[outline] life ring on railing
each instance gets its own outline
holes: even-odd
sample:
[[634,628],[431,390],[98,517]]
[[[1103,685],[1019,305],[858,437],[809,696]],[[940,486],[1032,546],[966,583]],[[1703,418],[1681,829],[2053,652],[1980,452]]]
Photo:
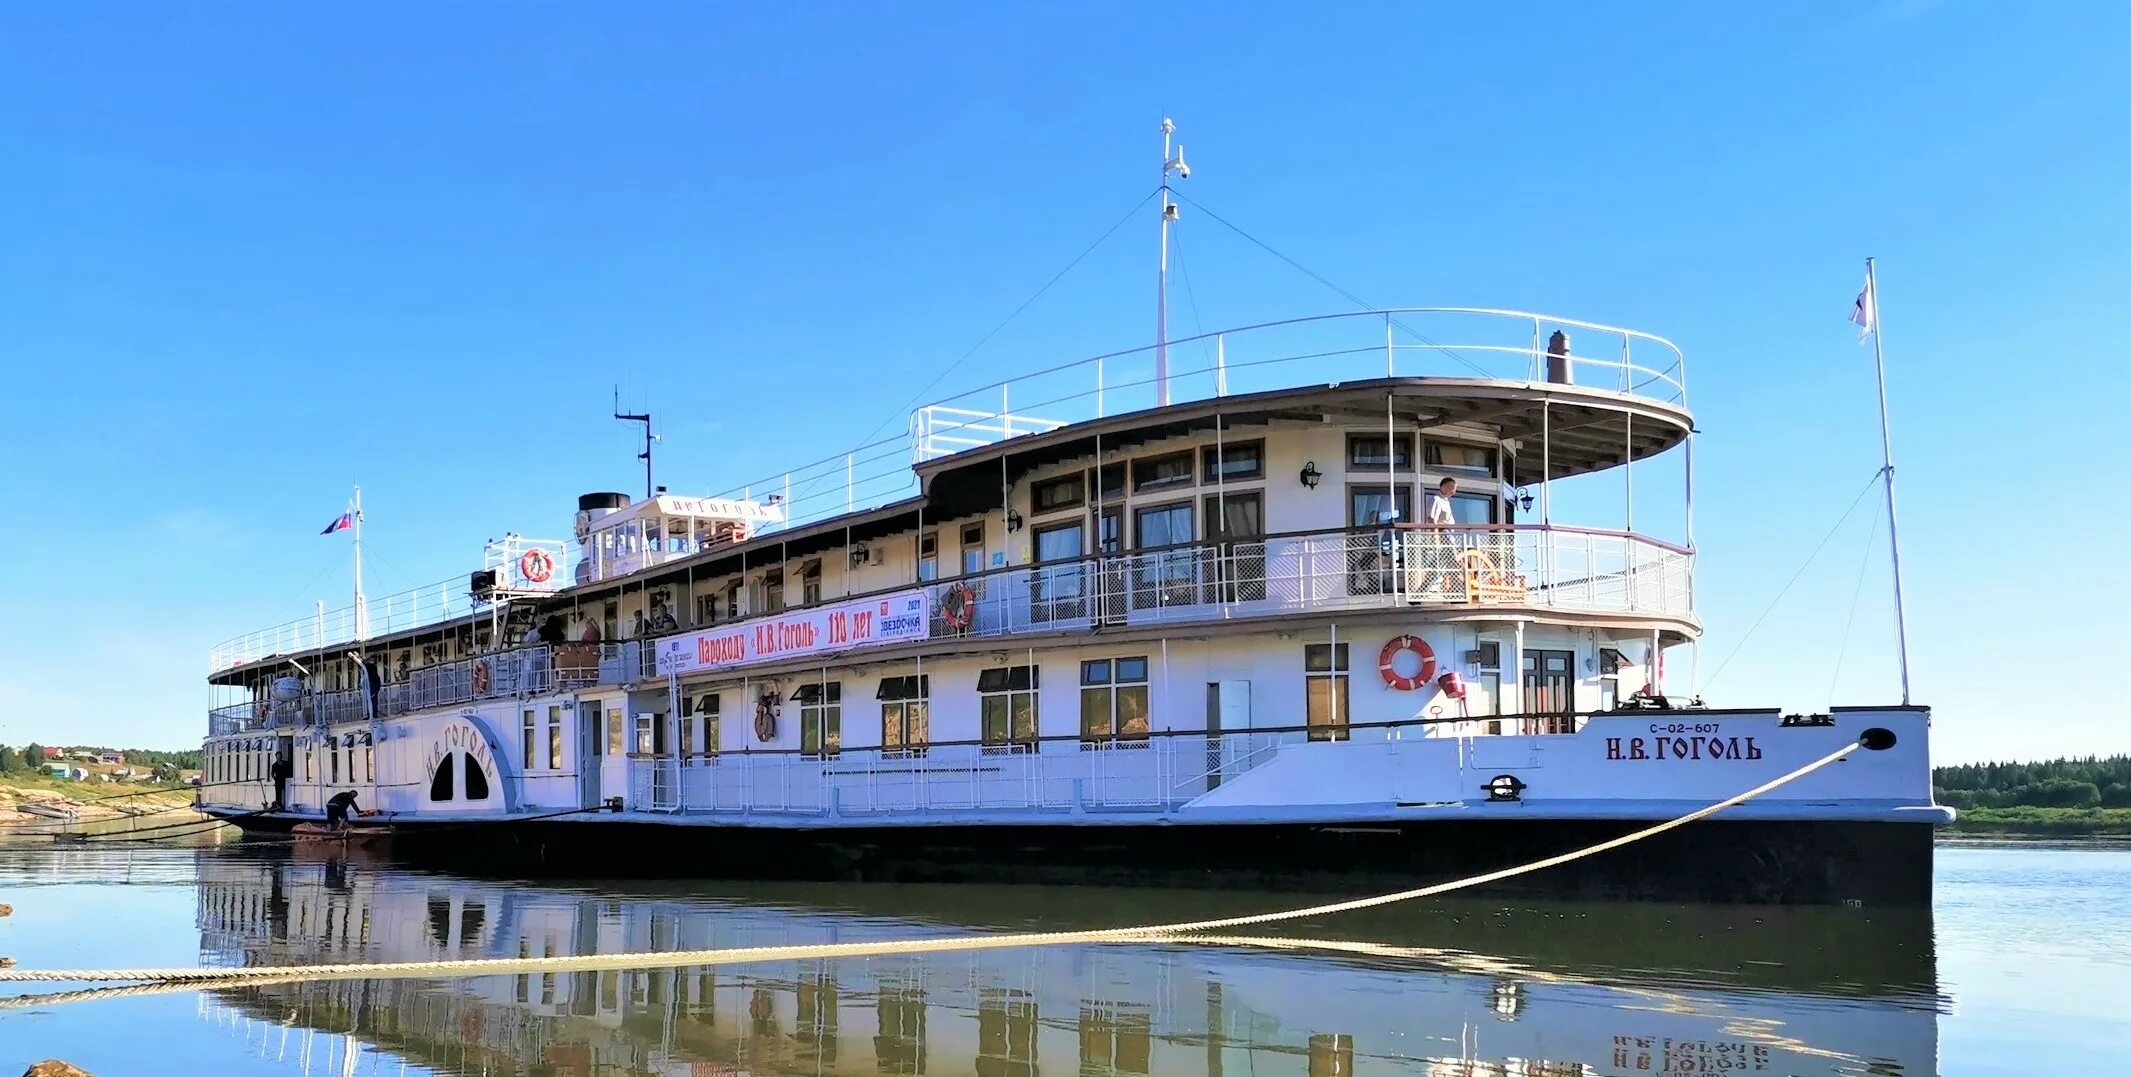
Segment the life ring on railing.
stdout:
[[948,587],[941,597],[940,611],[943,622],[950,628],[958,631],[968,628],[973,621],[975,610],[975,594],[967,584],[957,583]]
[[[1386,685],[1397,691],[1412,691],[1434,678],[1436,667],[1435,656],[1427,643],[1415,635],[1402,635],[1389,640],[1380,652],[1379,672]],[[1420,663],[1417,673],[1411,676],[1401,674],[1396,667],[1396,661],[1401,654],[1409,652],[1418,656]]]
[[758,742],[767,743],[775,739],[776,731],[775,694],[767,694],[758,699],[754,727]]
[[554,563],[552,556],[542,549],[534,548],[526,551],[520,558],[518,564],[521,575],[531,583],[546,583],[553,575]]
[[491,683],[491,673],[488,659],[479,659],[473,665],[472,676],[473,690],[476,695],[485,695],[490,691]]

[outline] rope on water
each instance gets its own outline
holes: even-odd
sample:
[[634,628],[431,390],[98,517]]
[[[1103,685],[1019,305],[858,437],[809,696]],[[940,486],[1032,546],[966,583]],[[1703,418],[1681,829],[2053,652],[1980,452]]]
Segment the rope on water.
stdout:
[[1335,914],[1424,898],[1532,873],[1625,846],[1692,823],[1767,793],[1845,758],[1861,746],[1854,742],[1781,776],[1704,808],[1611,839],[1529,863],[1419,888],[1290,910],[1206,920],[1094,930],[654,952],[304,966],[46,970],[0,969],[0,982],[122,983],[233,986],[321,979],[376,979],[462,977],[541,971],[584,971],[724,965],[770,961],[862,957],[934,952],[956,952],[1102,942],[1142,941]]

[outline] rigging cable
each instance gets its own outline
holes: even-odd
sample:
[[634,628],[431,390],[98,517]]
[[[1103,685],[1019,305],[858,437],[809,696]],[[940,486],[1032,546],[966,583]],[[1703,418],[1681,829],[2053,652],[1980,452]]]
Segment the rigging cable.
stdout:
[[1883,469],[1875,469],[1871,477],[1844,513],[1821,539],[1797,570],[1777,593],[1710,676],[1697,688],[1696,695],[1701,696],[1741,651],[1757,629],[1761,626],[1791,588],[1802,576],[1855,511],[1864,498],[1880,480]]
[[1852,601],[1840,642],[1828,691],[1829,707],[1832,709],[1852,630],[1861,600],[1862,589],[1867,571],[1871,563],[1873,551],[1882,516],[1875,512],[1862,553]]

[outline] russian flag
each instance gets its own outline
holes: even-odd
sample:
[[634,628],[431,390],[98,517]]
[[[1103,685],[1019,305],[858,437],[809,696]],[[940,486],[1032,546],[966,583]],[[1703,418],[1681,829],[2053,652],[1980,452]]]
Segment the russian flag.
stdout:
[[353,516],[352,512],[343,512],[319,534],[326,535],[352,528]]

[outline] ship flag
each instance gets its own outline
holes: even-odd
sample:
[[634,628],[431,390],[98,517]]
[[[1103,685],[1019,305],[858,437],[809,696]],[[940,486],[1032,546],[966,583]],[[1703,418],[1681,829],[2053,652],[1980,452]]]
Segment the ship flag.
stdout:
[[1866,283],[1853,302],[1853,308],[1849,320],[1860,327],[1859,341],[1876,328],[1876,298],[1874,294],[1873,283],[1868,276]]
[[343,512],[328,525],[320,534],[327,535],[352,528],[354,520],[354,512]]

